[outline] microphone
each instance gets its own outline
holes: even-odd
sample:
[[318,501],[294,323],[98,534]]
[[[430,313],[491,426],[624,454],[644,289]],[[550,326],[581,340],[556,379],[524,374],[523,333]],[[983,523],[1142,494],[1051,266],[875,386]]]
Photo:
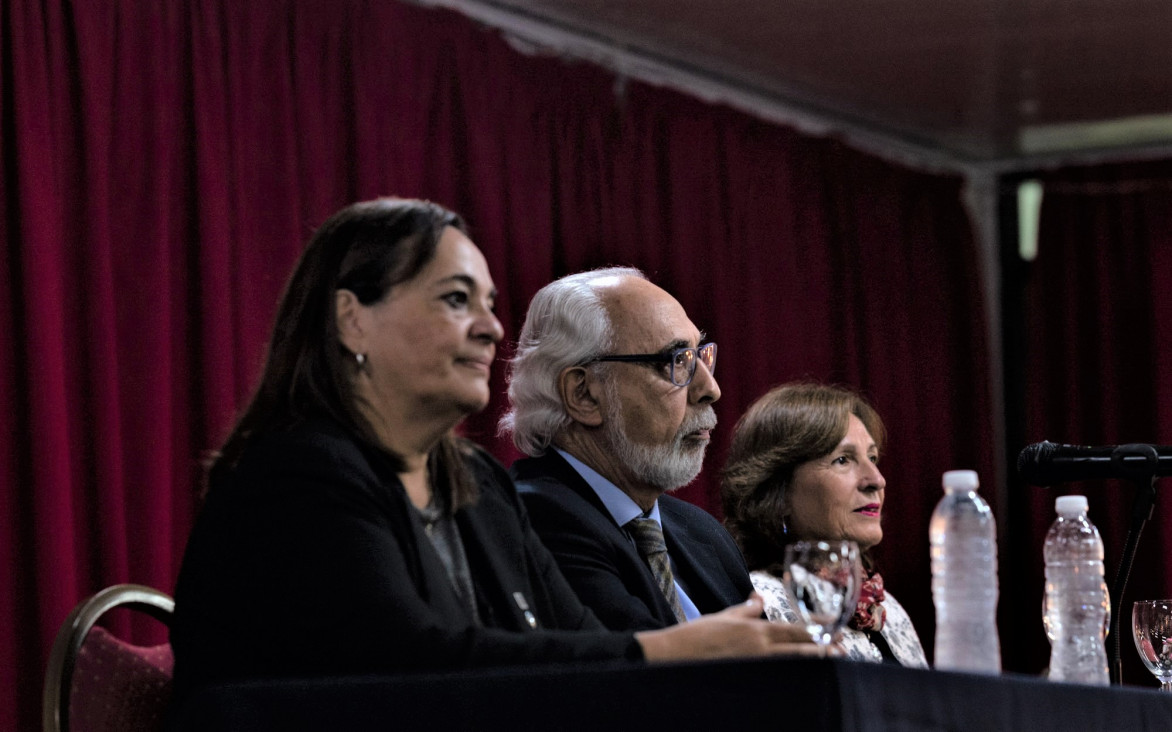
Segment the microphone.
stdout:
[[1119,479],[1147,479],[1172,475],[1172,446],[1159,446],[1147,444],[1126,444],[1115,446],[1084,446],[1061,444],[1044,441],[1029,445],[1019,453],[1017,468],[1019,476],[1029,484],[1040,486],[1048,486],[1058,483],[1086,480]]

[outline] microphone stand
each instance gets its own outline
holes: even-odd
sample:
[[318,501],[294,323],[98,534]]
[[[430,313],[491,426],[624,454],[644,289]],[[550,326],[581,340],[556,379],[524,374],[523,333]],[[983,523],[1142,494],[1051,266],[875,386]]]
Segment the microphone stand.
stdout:
[[[1120,632],[1123,595],[1128,582],[1140,536],[1146,523],[1152,516],[1155,504],[1158,456],[1153,446],[1141,444],[1119,445],[1112,454],[1111,459],[1121,473],[1130,473],[1137,490],[1134,499],[1130,525],[1111,596],[1111,613],[1109,635],[1112,640],[1112,649],[1109,669],[1110,683],[1114,685],[1122,684],[1122,668]],[[1129,466],[1124,463],[1124,456],[1143,456],[1146,462],[1140,466]]]

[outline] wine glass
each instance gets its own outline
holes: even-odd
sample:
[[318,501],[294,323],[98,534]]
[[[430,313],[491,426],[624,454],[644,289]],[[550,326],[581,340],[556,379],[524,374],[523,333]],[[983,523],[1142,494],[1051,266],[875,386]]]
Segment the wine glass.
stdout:
[[859,550],[856,542],[841,540],[815,540],[792,542],[786,549],[783,566],[783,582],[795,604],[798,612],[815,642],[823,647],[829,645],[854,614],[860,587],[858,568]]
[[1136,601],[1133,606],[1132,618],[1133,636],[1137,650],[1144,664],[1160,683],[1162,691],[1172,691],[1172,599]]

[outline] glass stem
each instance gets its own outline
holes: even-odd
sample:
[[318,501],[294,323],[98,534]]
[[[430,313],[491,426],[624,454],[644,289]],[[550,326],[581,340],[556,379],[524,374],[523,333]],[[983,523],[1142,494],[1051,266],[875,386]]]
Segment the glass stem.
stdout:
[[1172,692],[1172,681],[1161,681],[1161,691]]

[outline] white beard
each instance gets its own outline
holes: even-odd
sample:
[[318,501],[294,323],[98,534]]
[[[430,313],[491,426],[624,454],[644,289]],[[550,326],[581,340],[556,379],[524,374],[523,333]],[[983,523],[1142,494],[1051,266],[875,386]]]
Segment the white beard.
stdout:
[[707,405],[687,417],[670,444],[649,445],[635,444],[628,438],[621,410],[614,408],[618,400],[611,398],[608,402],[609,410],[602,428],[602,438],[618,459],[640,480],[667,491],[672,491],[691,483],[698,475],[701,470],[708,443],[690,446],[683,445],[684,438],[699,429],[715,427],[716,419],[712,406]]

